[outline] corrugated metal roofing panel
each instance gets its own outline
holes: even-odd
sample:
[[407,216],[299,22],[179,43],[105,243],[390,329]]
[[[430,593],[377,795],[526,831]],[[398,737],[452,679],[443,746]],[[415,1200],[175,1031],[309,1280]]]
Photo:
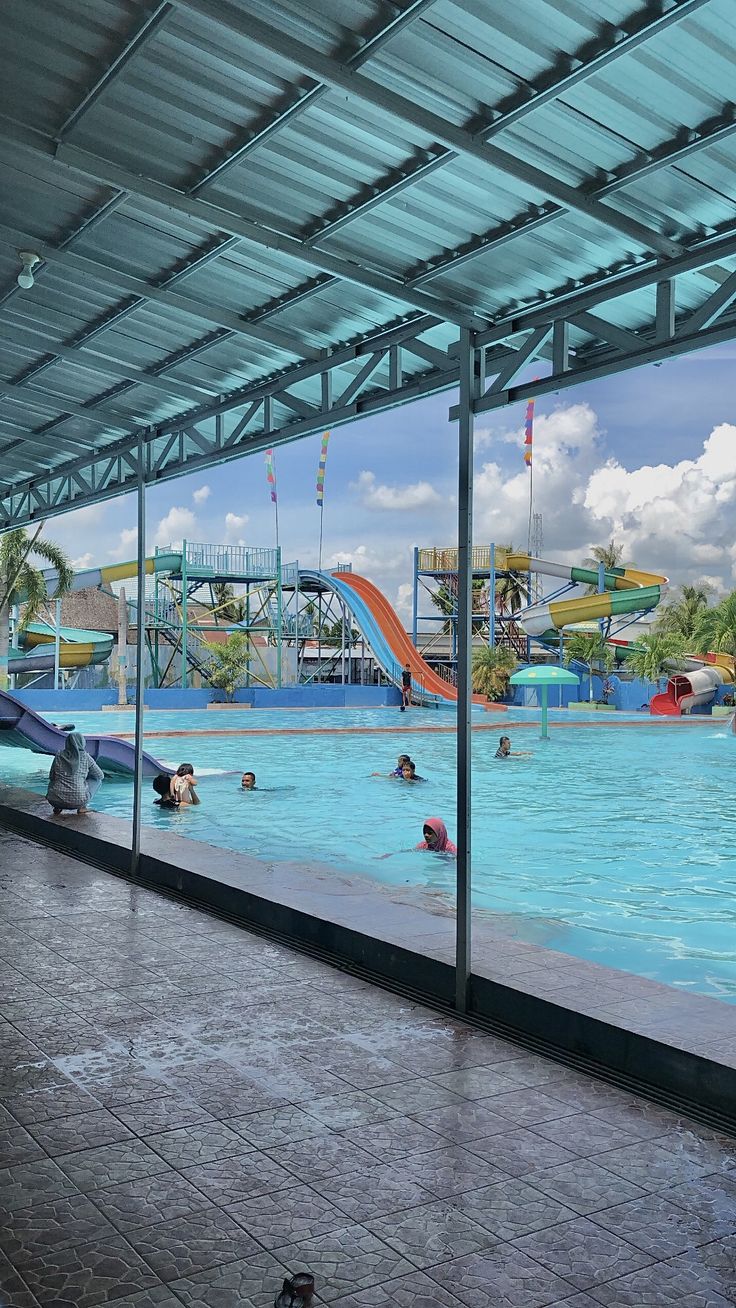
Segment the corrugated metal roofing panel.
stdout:
[[[98,431],[104,444],[117,423],[155,423],[187,410],[182,383],[215,394],[268,378],[298,362],[399,322],[418,308],[412,278],[431,265],[438,273],[418,284],[439,316],[463,318],[464,308],[485,320],[546,300],[652,254],[658,232],[688,240],[732,221],[736,132],[652,169],[646,153],[675,150],[705,125],[736,103],[732,0],[689,0],[675,23],[674,8],[643,9],[639,0],[449,0],[418,4],[409,0],[245,0],[181,0],[164,7],[127,0],[6,0],[0,64],[0,106],[10,143],[0,146],[0,300],[17,273],[17,246],[46,248],[49,261],[30,294],[14,291],[4,305],[3,332],[18,327],[20,340],[0,353],[0,389],[46,358],[50,342],[70,349],[89,332],[98,368],[83,368],[72,356],[51,364],[27,385],[28,404],[9,394],[0,404],[0,419],[40,426],[68,404],[100,400],[99,428],[79,414],[61,421],[60,438]],[[533,90],[577,67],[574,56],[606,41],[624,46],[611,61],[551,98]],[[449,123],[467,130],[471,144],[526,96],[529,110],[500,129],[486,152],[453,156],[443,144]],[[340,70],[380,31],[388,34],[362,62],[359,80],[314,91],[318,55],[328,55]],[[648,320],[652,292],[646,289],[609,308],[630,329]],[[69,118],[146,23],[148,34],[80,116]],[[678,284],[678,306],[701,304],[714,281],[689,273]],[[172,381],[172,396],[137,377],[135,386],[119,386],[125,364]],[[630,49],[615,28],[658,19],[656,33]],[[196,183],[251,139],[241,161],[201,187]],[[83,224],[114,198],[118,178],[130,194],[94,226]],[[312,87],[308,104],[271,131],[267,125]],[[653,236],[621,234],[615,215],[636,218]],[[280,32],[303,42],[306,59],[276,48]],[[560,204],[558,184],[580,188],[571,212]],[[409,102],[402,117],[385,104],[384,87]],[[437,130],[415,119],[415,107],[439,115]],[[586,199],[601,189],[606,208],[586,214]],[[67,140],[55,161],[53,140],[71,123]],[[48,449],[49,466],[68,457],[60,445]],[[318,400],[318,381],[310,377],[302,393]],[[426,366],[414,357],[405,364],[408,378]],[[260,335],[237,318],[262,318]],[[237,241],[242,218],[259,224]],[[285,253],[283,233],[304,242]],[[278,35],[260,40],[256,19]],[[443,165],[412,172],[444,152]],[[150,178],[173,189],[150,195]],[[525,179],[515,175],[526,162],[538,171]],[[452,342],[454,328],[441,328],[443,346]],[[354,359],[343,375],[356,375],[362,363]],[[251,27],[228,23],[244,13]],[[119,369],[104,373],[105,354]],[[171,276],[174,295],[160,294]],[[387,385],[383,370],[371,384]]]

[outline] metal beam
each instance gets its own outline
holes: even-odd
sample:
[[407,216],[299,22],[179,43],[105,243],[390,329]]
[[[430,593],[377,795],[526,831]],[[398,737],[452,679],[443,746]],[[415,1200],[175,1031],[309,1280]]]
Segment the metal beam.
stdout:
[[[324,83],[317,81],[304,92],[299,92],[295,98],[288,99],[281,108],[266,115],[258,126],[246,133],[238,145],[229,149],[216,164],[210,167],[189,190],[189,194],[196,195],[235,166],[239,164],[255,149],[269,140],[331,91]],[[408,5],[366,40],[346,62],[345,67],[358,69],[391,39],[428,11],[437,0],[409,0]]]
[[666,9],[660,1],[646,4],[626,19],[603,23],[600,33],[569,54],[561,55],[559,62],[546,70],[532,82],[524,85],[519,92],[510,96],[498,106],[491,126],[483,132],[484,139],[488,140],[545,104],[557,99],[565,93],[671,26],[694,14],[711,0],[674,0]]
[[[362,347],[349,346],[319,364],[306,364],[266,383],[249,386],[201,410],[196,420],[196,439],[187,438],[195,423],[190,418],[164,422],[146,436],[146,480],[157,481],[209,466],[246,453],[294,440],[307,433],[348,422],[364,413],[377,413],[405,401],[450,388],[456,381],[457,373],[451,362],[444,368],[427,369],[420,377],[394,372],[395,388],[377,384],[359,394],[345,397],[345,390],[355,381],[365,388],[379,365],[375,357],[381,353],[386,375],[398,341],[411,339],[412,332],[431,330],[437,319],[419,319],[418,329],[411,324],[391,332],[379,333]],[[106,446],[98,455],[80,457],[28,480],[13,496],[14,513],[34,515],[42,503],[52,512],[109,498],[131,487],[131,460],[135,461],[135,441],[127,438]],[[266,431],[263,405],[272,410],[291,388],[312,378],[319,383],[318,394],[325,393],[320,381],[325,372],[335,373],[334,399],[327,412],[319,402],[308,415],[284,418],[280,425]],[[220,415],[228,417],[232,431],[217,420]],[[354,379],[345,370],[361,363]],[[0,526],[3,520],[0,502]]]
[[[711,0],[673,0],[673,6],[662,13],[660,6],[648,3],[638,12],[616,26],[605,24],[600,35],[586,42],[574,54],[562,56],[560,61],[530,83],[519,79],[521,89],[492,109],[490,120],[473,135],[487,143],[501,131],[551,101],[672,25],[691,15]],[[356,219],[428,177],[459,157],[455,150],[446,149],[412,159],[388,173],[354,199],[336,207],[326,219],[317,219],[305,237],[314,243],[319,243]],[[603,198],[614,190],[592,191],[593,198]],[[493,245],[492,233],[487,233],[481,250]],[[516,228],[523,225],[521,216],[505,226]],[[434,271],[422,274],[422,281],[438,274]],[[544,222],[564,211],[558,207],[554,215],[545,216]],[[413,285],[419,285],[418,275],[410,279]],[[497,65],[504,74],[510,73],[507,68]],[[464,257],[474,257],[472,251]]]
[[[318,358],[320,352],[273,327],[251,323],[244,317],[223,308],[210,308],[207,303],[170,289],[184,274],[186,270],[174,274],[155,287],[143,279],[126,273],[107,262],[99,255],[80,255],[68,250],[55,249],[36,242],[35,246],[46,265],[59,264],[88,278],[92,278],[119,291],[138,297],[140,302],[151,301],[230,330],[251,341],[255,340],[281,350],[291,356]],[[12,245],[29,238],[15,229],[0,225],[0,239]]]
[[[17,398],[39,408],[64,410],[66,414],[100,426],[100,418],[83,405],[74,403],[63,396],[50,393],[28,385],[15,384],[0,379],[0,390],[12,398]],[[105,425],[119,431],[133,433],[138,429],[136,425],[107,410],[104,415]],[[90,445],[95,446],[92,439]]]
[[174,10],[174,6],[169,3],[160,3],[137,27],[131,34],[118,54],[102,73],[74,110],[69,113],[56,135],[56,139],[60,142],[68,136],[104,92],[122,72],[133,57],[155,34]]
[[[589,192],[592,198],[604,199],[631,184],[644,180],[650,175],[666,167],[674,167],[696,152],[728,139],[736,130],[736,116],[733,105],[727,104],[716,117],[711,117],[694,129],[679,132],[674,138],[651,151],[643,151],[633,160],[617,169],[606,183]],[[461,247],[416,266],[407,279],[407,284],[416,289],[447,273],[451,273],[477,257],[553,222],[566,212],[564,206],[549,204],[545,206],[531,206],[504,222],[471,239]]]
[[445,118],[353,70],[337,64],[332,59],[286,33],[275,29],[252,14],[246,14],[221,0],[176,0],[178,7],[192,11],[247,40],[256,42],[311,76],[386,114],[404,124],[408,124],[463,157],[505,173],[525,185],[555,199],[567,208],[620,233],[647,249],[671,256],[679,251],[677,243],[557,178],[552,178],[543,170],[511,153],[489,145],[465,128],[457,127]]
[[5,343],[5,348],[11,350],[17,347],[41,350],[50,357],[32,365],[13,380],[20,385],[59,360],[66,361],[81,369],[115,378],[127,380],[133,384],[148,387],[167,396],[199,404],[207,400],[207,393],[203,388],[175,380],[164,381],[158,375],[104,355],[95,353],[78,345],[60,345],[42,329],[9,320],[8,325],[12,336]]
[[440,317],[449,322],[480,329],[486,324],[470,311],[448,300],[406,288],[399,278],[363,266],[356,260],[313,250],[302,240],[196,197],[191,197],[176,189],[138,174],[106,159],[70,145],[55,146],[49,137],[13,120],[0,118],[2,134],[6,144],[33,157],[51,160],[55,166],[127,191],[132,196],[139,197],[201,223],[207,228],[241,238],[260,248],[275,250],[294,261],[371,290],[402,304]]
[[[419,315],[413,322],[365,338],[362,343],[336,350],[321,361],[301,364],[265,381],[248,385],[193,414],[160,424],[146,445],[151,480],[167,478],[212,465],[244,453],[293,440],[305,434],[385,410],[416,397],[438,393],[458,383],[457,352],[451,347],[443,367],[427,353],[426,335],[439,320]],[[659,283],[736,258],[736,226],[718,236],[698,242],[688,253],[668,262],[649,261],[641,268],[599,279],[597,286],[561,291],[547,303],[510,316],[477,338],[477,346],[485,348],[488,377],[496,375],[513,357],[514,338],[544,325],[552,324],[552,376],[523,386],[523,393],[514,386],[482,398],[489,408],[532,393],[541,393],[718,342],[736,336],[733,313],[724,315],[714,326],[698,334],[687,328],[676,340],[663,340],[656,316],[655,296],[650,297],[651,318],[625,341],[637,340],[636,348],[625,350],[601,338],[570,351],[570,323],[581,312],[594,314],[614,298]],[[42,509],[56,513],[78,504],[102,500],[130,487],[128,456],[133,442],[126,437],[92,457],[81,457],[24,483],[4,502],[7,524],[29,520]],[[315,414],[303,417],[289,415],[266,434],[263,428],[262,400],[277,405],[280,391],[309,396],[310,378]],[[379,351],[384,351],[383,367],[373,385],[350,403],[339,406],[335,397],[343,395],[354,371]],[[214,430],[204,433],[209,449],[189,448],[184,437],[170,438],[185,424],[196,423],[201,433],[210,419]],[[427,367],[418,378],[405,372],[407,358],[427,357]],[[229,414],[241,426],[236,436],[217,427],[217,419]],[[85,491],[71,476],[87,480]],[[674,284],[666,294],[675,302]],[[158,457],[168,447],[163,464]],[[689,303],[692,281],[686,290]]]

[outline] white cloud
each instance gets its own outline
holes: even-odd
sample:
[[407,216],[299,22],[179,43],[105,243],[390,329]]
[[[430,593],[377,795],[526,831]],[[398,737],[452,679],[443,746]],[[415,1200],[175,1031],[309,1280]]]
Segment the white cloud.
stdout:
[[377,484],[375,473],[365,470],[360,472],[357,481],[349,487],[358,492],[365,507],[382,511],[409,511],[424,508],[440,502],[440,495],[428,481],[421,481],[401,487],[384,484]]
[[199,531],[198,523],[195,515],[190,509],[182,506],[173,506],[157,525],[154,538],[154,543],[159,546],[174,545],[180,545],[183,539],[196,539]]
[[[697,458],[627,469],[616,457],[607,456],[596,416],[588,405],[574,405],[537,419],[534,432],[535,508],[543,514],[544,555],[572,563],[588,555],[591,546],[614,538],[623,545],[625,558],[643,569],[662,572],[678,584],[700,581],[704,573],[722,589],[736,580],[736,425],[722,423],[709,434]],[[476,476],[476,538],[527,546],[529,474],[523,466],[510,478],[496,460],[483,463]],[[521,432],[496,433],[493,440],[499,445],[517,442],[521,458]]]
[[212,492],[210,487],[205,484],[193,491],[192,498],[196,504],[202,504],[209,498]]
[[225,537],[227,542],[231,544],[245,545],[246,541],[241,534],[250,519],[247,514],[239,515],[229,512],[225,516]]
[[88,569],[92,566],[94,555],[90,552],[86,552],[86,553],[71,560],[71,564],[75,571],[79,571]]
[[132,558],[136,554],[138,533],[136,528],[121,529],[119,534],[118,543],[108,551],[110,556],[115,560],[126,561]]

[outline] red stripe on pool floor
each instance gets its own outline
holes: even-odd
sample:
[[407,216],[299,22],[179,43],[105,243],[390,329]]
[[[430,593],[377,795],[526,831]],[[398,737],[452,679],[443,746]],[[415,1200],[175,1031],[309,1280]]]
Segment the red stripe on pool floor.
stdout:
[[[170,729],[145,731],[144,736],[155,738],[176,737],[249,736],[333,734],[371,735],[384,734],[455,734],[456,726],[433,726],[427,724],[420,726],[307,727],[279,728],[229,728],[208,730],[198,729]],[[714,720],[706,717],[679,719],[645,717],[641,720],[616,721],[608,718],[593,722],[549,722],[550,730],[568,730],[593,726],[597,727],[638,728],[655,725],[659,727],[712,726],[721,721],[726,727],[728,720]],[[508,734],[519,729],[540,728],[540,720],[518,721],[511,720],[504,723],[504,733]],[[487,724],[473,724],[473,732],[499,732],[499,723]],[[121,739],[134,739],[134,732],[111,732],[106,734]]]

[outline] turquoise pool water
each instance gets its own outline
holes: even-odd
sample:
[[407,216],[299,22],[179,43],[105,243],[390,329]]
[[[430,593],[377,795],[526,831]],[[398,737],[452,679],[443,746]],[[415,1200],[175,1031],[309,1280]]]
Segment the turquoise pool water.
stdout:
[[[531,757],[495,761],[496,731],[474,734],[474,906],[511,916],[516,934],[563,951],[736,1003],[736,815],[732,798],[736,740],[720,722],[670,724],[640,719],[608,725],[580,715],[560,714],[547,743],[539,739],[536,714],[509,714],[507,728],[515,749],[532,750]],[[275,861],[308,856],[395,884],[420,884],[452,897],[455,866],[436,856],[413,852],[426,815],[441,815],[454,837],[455,738],[436,729],[453,723],[451,716],[417,709],[407,716],[386,710],[256,711],[233,714],[146,712],[146,749],[168,764],[193,761],[200,776],[201,806],[172,814],[146,807],[144,820],[188,837]],[[2,750],[0,764],[4,779],[44,791],[49,762],[25,751]],[[124,817],[131,814],[131,784],[108,779],[96,797],[95,807]],[[390,771],[399,752],[410,752],[427,783],[413,786],[370,776],[372,770]],[[132,731],[133,715],[73,714],[81,731]],[[258,791],[242,794],[239,777],[246,768],[257,772]],[[205,733],[181,739],[155,733],[183,729]],[[264,731],[262,735],[214,735],[237,728]],[[298,734],[298,728],[330,728],[330,734]],[[392,728],[388,734],[370,732],[373,727]],[[341,734],[335,727],[363,729]]]

